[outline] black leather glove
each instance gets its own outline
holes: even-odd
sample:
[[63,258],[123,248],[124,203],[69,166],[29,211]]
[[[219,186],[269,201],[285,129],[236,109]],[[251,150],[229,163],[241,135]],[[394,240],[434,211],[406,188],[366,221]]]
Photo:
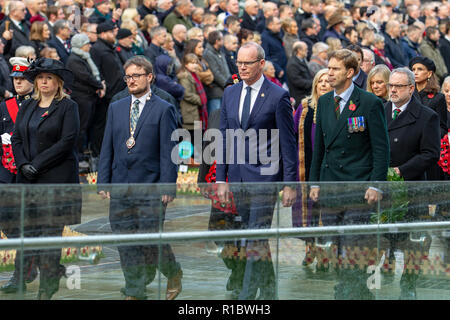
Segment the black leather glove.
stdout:
[[30,164],[24,164],[23,166],[22,164],[21,170],[22,174],[29,180],[34,180],[36,177],[38,173],[37,169],[32,165]]

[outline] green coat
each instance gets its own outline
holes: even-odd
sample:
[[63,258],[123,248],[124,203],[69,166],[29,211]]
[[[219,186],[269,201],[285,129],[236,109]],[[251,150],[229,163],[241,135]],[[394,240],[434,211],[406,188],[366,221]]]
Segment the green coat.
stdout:
[[431,59],[435,64],[436,68],[436,74],[439,79],[439,81],[442,81],[447,74],[448,72],[445,62],[443,58],[439,49],[439,48],[435,47],[429,40],[425,39],[424,39],[421,44],[419,48],[419,50],[420,54]]
[[[379,98],[372,94],[362,90],[355,86],[351,96],[337,121],[334,109],[333,91],[320,97],[317,108],[316,127],[312,164],[310,174],[310,181],[386,181],[389,164],[389,142],[383,104]],[[363,116],[365,120],[365,130],[352,133],[348,133],[348,118]],[[348,108],[352,101],[356,108],[354,112]]]
[[174,9],[164,20],[163,25],[167,30],[169,33],[173,33],[172,32],[173,27],[177,24],[181,24],[185,26],[186,26],[187,30],[188,30],[193,27],[193,25],[191,21],[188,17],[184,17],[175,10]]

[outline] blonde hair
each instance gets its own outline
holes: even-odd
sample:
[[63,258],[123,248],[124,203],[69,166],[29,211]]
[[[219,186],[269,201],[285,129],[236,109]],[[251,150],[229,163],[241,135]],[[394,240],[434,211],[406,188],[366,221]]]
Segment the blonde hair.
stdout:
[[201,29],[197,27],[193,27],[187,31],[187,41],[193,39],[198,35],[199,36],[203,39],[203,33],[202,29]]
[[121,27],[121,28],[130,30],[131,32],[136,31],[138,30],[138,26],[136,22],[132,20],[126,20],[122,22]]
[[320,79],[323,75],[327,74],[329,70],[326,68],[318,71],[314,77],[312,85],[312,91],[310,96],[308,96],[301,101],[302,106],[304,106],[308,105],[314,109],[314,123],[316,123],[316,117],[318,101],[320,97],[318,95],[317,89],[317,85]]
[[[60,77],[55,74],[51,74],[54,75],[57,82],[58,88],[56,93],[54,97],[57,101],[60,101],[65,98],[70,98],[70,96],[64,92],[64,82]],[[37,75],[34,81],[34,92],[32,96],[32,98],[39,101],[42,99],[42,95],[38,87],[37,82]]]
[[[378,64],[380,65],[377,65],[373,68],[371,70],[368,74],[367,81],[367,91],[371,93],[373,93],[373,91],[370,84],[371,80],[375,75],[380,74],[381,74],[382,78],[386,85],[387,86],[391,72],[387,66],[383,64]],[[387,100],[388,100],[388,92],[386,92],[386,94],[383,98]]]
[[128,8],[124,10],[121,17],[122,21],[122,22],[132,20],[130,21],[134,21],[134,19],[139,13],[136,8]]

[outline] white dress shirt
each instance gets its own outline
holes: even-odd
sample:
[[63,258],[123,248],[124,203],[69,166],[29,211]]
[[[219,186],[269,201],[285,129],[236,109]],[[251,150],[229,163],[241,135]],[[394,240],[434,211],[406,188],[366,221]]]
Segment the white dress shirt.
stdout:
[[148,91],[148,92],[139,98],[137,98],[133,95],[131,95],[131,107],[133,106],[135,101],[138,100],[140,101],[139,106],[139,116],[140,116],[147,101],[147,97],[149,97],[151,93],[151,90]]
[[340,113],[342,113],[342,112],[345,107],[345,106],[350,99],[351,96],[354,89],[354,86],[353,81],[350,86],[350,87],[340,94],[338,95],[335,90],[334,93],[334,97],[339,96],[341,99],[339,104],[340,106]]
[[[251,114],[253,107],[258,96],[260,90],[263,84],[265,78],[262,74],[261,76],[255,83],[250,86],[252,88],[251,91],[250,111],[250,115]],[[240,97],[239,106],[239,121],[241,121],[242,114],[243,110],[243,106],[247,90],[248,85],[243,80],[243,85]]]
[[404,112],[407,107],[411,100],[411,98],[408,102],[403,105],[399,107],[396,107],[394,103],[392,103],[392,120],[394,117],[394,112],[396,109],[400,109],[401,110],[400,114]]

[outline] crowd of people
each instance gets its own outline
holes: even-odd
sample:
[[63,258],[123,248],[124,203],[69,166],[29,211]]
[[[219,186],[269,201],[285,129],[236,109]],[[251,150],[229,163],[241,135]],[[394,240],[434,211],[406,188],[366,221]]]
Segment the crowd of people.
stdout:
[[[309,0],[240,1],[236,0],[144,0],[136,7],[130,7],[130,0],[61,0],[57,2],[38,0],[0,2],[0,77],[2,154],[1,183],[79,183],[78,172],[99,171],[98,184],[176,182],[177,166],[171,162],[170,151],[176,144],[168,138],[177,127],[193,132],[213,127],[222,129],[256,128],[281,130],[283,170],[267,176],[256,173],[250,163],[243,173],[239,167],[217,165],[217,182],[300,181],[358,181],[385,180],[388,166],[407,181],[448,179],[448,164],[439,162],[441,145],[450,127],[450,5],[447,1]],[[114,232],[153,232],[160,227],[155,218],[174,199],[174,190],[161,191],[161,197],[133,190],[104,189],[99,195],[111,199],[110,220]],[[123,293],[129,298],[146,298],[145,286],[154,279],[158,255],[155,246],[131,246],[119,250],[126,283]],[[232,267],[228,289],[241,299],[254,299],[259,288],[261,298],[275,299],[273,266],[269,261],[252,261]],[[240,214],[239,228],[270,228],[277,193],[275,189],[262,197],[256,190],[233,190],[236,207],[221,207]],[[26,255],[21,269],[30,271],[25,281],[34,280],[36,267],[42,272],[38,299],[52,298],[65,271],[59,263],[60,253],[51,252],[35,262],[36,253]],[[283,205],[292,208],[293,226],[311,226],[311,201],[318,202],[320,186],[298,191],[286,186],[283,190]],[[29,236],[60,235],[64,224],[79,223],[81,207],[71,204],[80,202],[80,196],[75,190],[65,196],[66,219],[60,219],[60,213],[46,213],[52,223],[31,225],[25,232]],[[166,299],[175,299],[181,291],[182,270],[168,244],[161,255],[163,272],[168,279]],[[354,286],[341,285],[335,292],[338,299],[371,294]],[[15,211],[13,202],[2,213],[11,227],[6,233],[17,236],[17,221],[11,218]],[[23,277],[17,266],[13,277],[1,291],[16,292]],[[415,298],[415,278],[407,278],[402,291],[402,298]],[[217,183],[217,200],[229,204],[229,184]],[[201,182],[216,180],[216,167],[202,168]],[[365,197],[371,205],[379,199],[379,188],[368,188]],[[268,242],[248,241],[246,249],[265,248],[270,253]],[[36,214],[36,199],[30,198],[29,215]],[[238,109],[238,121],[228,121],[228,115]],[[131,211],[140,213],[142,219],[128,219]],[[343,212],[342,221],[328,222],[337,225],[347,221]],[[148,265],[152,267],[138,270],[137,265]],[[357,108],[358,116],[350,117]]]
[[[208,113],[220,108],[223,91],[232,75],[238,73],[236,58],[239,47],[252,40],[264,47],[267,62],[265,77],[289,90],[295,110],[311,92],[313,78],[318,71],[326,67],[329,54],[338,49],[350,47],[359,54],[360,67],[355,78],[356,85],[372,93],[377,84],[367,83],[367,76],[376,65],[385,65],[389,70],[400,67],[409,67],[411,59],[421,55],[432,60],[436,66],[431,86],[421,84],[417,87],[423,102],[435,109],[444,102],[427,98],[430,93],[437,94],[449,68],[449,6],[447,2],[421,2],[417,0],[393,1],[324,1],[320,0],[232,1],[178,1],[146,0],[133,9],[128,0],[112,2],[108,0],[86,1],[65,0],[55,2],[51,1],[30,0],[2,2],[1,26],[0,91],[1,99],[7,99],[15,95],[8,73],[11,66],[8,60],[12,57],[24,57],[32,59],[43,57],[61,60],[74,74],[74,82],[68,90],[73,100],[78,103],[81,127],[78,148],[81,171],[96,171],[98,162],[108,106],[114,95],[125,89],[123,64],[134,55],[145,55],[155,68],[154,86],[169,93],[171,102],[177,106],[181,126],[192,131],[195,121],[202,121],[205,129]],[[378,96],[386,100],[387,90]]]

